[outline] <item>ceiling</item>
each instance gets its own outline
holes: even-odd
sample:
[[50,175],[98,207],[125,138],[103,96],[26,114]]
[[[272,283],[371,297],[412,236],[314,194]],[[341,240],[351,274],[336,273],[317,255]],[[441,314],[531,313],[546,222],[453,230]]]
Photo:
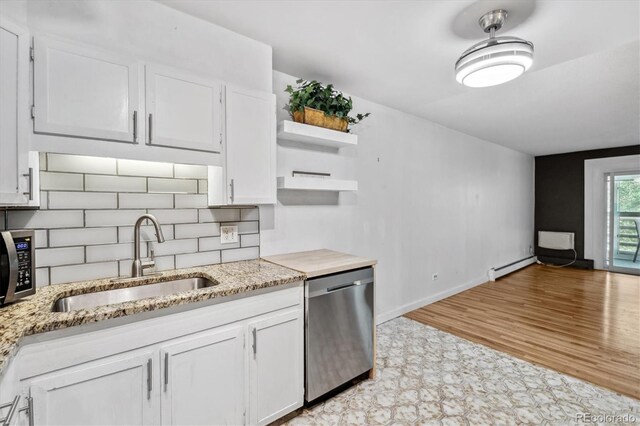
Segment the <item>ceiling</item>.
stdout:
[[[345,92],[425,118],[471,135],[534,155],[541,155],[635,144],[640,143],[640,2],[636,0],[500,0],[365,1],[261,0],[158,0],[167,5],[273,46],[274,69],[299,77],[331,82]],[[533,67],[520,78],[500,86],[477,89],[461,86],[454,79],[453,65],[461,52],[486,37],[477,24],[480,14],[496,8],[504,8],[511,14],[505,27],[498,35],[512,35],[532,41],[536,47]]]

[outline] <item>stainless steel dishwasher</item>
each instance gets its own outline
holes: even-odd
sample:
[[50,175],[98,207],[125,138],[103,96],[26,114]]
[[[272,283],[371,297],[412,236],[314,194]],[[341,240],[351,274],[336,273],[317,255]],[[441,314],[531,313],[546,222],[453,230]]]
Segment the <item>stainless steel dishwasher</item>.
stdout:
[[330,391],[373,368],[373,291],[374,279],[373,268],[369,267],[307,280],[305,286],[306,313],[305,318],[305,383],[305,401],[312,401]]

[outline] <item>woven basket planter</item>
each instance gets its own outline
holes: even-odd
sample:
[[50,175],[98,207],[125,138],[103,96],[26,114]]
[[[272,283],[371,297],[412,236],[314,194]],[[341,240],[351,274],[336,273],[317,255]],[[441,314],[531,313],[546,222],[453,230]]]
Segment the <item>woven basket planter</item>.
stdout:
[[293,116],[294,121],[297,122],[344,132],[346,132],[348,126],[348,122],[346,119],[327,115],[322,111],[305,106],[304,111],[294,111]]

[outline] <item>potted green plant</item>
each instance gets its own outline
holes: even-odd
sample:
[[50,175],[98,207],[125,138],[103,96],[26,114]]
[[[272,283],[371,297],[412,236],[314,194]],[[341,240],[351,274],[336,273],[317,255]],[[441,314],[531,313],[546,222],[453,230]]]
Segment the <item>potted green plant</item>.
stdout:
[[352,109],[352,99],[335,90],[332,84],[325,85],[315,80],[309,81],[298,79],[295,88],[288,84],[285,90],[290,96],[289,103],[285,107],[294,121],[349,133],[349,125],[358,123],[371,113],[357,114],[353,117],[349,115]]

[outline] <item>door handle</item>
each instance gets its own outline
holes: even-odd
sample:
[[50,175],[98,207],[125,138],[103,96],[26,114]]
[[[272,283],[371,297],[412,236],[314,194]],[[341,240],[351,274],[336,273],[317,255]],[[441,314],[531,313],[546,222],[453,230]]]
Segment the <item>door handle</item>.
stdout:
[[138,117],[137,119],[138,114],[137,111],[133,111],[133,141],[136,142],[137,142],[137,125]]
[[254,357],[256,356],[257,352],[257,329],[255,328],[252,329],[252,333],[253,341],[252,346]]
[[28,192],[24,192],[23,194],[28,196],[29,201],[33,201],[33,194],[34,190],[33,185],[33,174],[34,172],[32,167],[28,168],[28,172],[29,173],[23,174],[23,176],[28,178]]
[[151,399],[151,394],[153,386],[153,382],[152,373],[153,375],[152,366],[152,360],[150,357],[147,362],[147,379],[148,395],[148,399]]
[[153,134],[152,132],[153,126],[153,120],[152,115],[150,112],[148,119],[148,124],[149,130],[148,128],[149,139],[149,143],[151,143]]
[[167,351],[165,354],[164,374],[164,379],[165,391],[167,390],[169,381],[169,354]]

